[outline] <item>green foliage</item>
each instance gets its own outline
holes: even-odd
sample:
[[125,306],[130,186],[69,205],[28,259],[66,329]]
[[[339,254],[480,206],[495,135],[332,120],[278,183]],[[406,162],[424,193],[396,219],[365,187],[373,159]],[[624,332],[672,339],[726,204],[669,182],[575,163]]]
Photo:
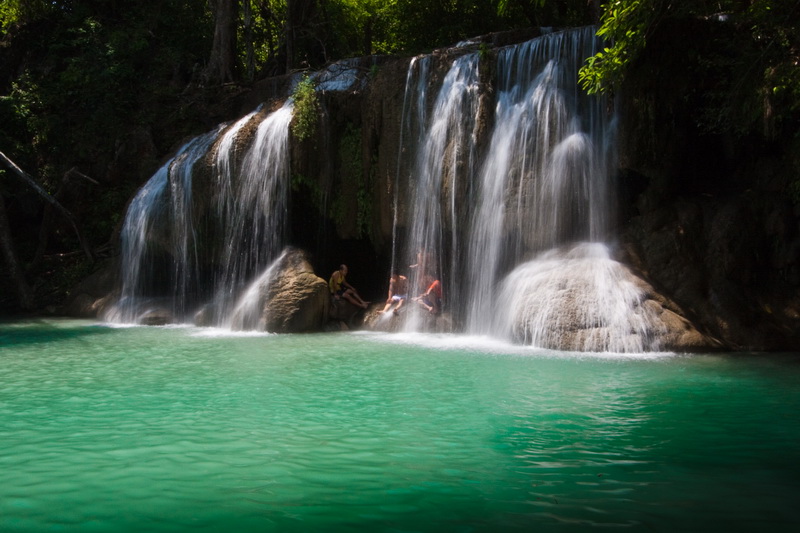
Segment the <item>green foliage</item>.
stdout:
[[45,0],[3,0],[0,4],[0,32],[5,33],[10,31],[13,27],[35,21],[45,16],[50,11],[58,8],[58,3]]
[[[514,0],[497,0],[497,13],[500,15],[506,15],[513,11],[514,4],[526,3],[526,2],[514,2]],[[547,3],[547,0],[529,0],[527,3],[532,7],[541,8]]]
[[[486,33],[530,26],[549,25],[571,26],[591,23],[591,16],[585,0],[561,0],[557,2],[545,0],[329,0],[324,7],[325,21],[319,21],[315,29],[329,56],[342,57],[375,53],[417,53]],[[327,27],[336,28],[336,32],[324,31]]]
[[[166,0],[159,4],[160,10],[137,3],[122,3],[113,9],[105,3],[70,3],[69,8],[62,2],[19,2],[13,30],[8,50],[25,49],[25,55],[8,53],[10,58],[23,58],[18,65],[8,65],[17,72],[7,87],[0,87],[6,101],[1,110],[4,124],[14,124],[15,137],[54,164],[52,173],[45,172],[45,167],[27,168],[38,176],[51,179],[59,178],[67,168],[78,165],[88,172],[87,166],[107,160],[116,140],[125,134],[133,124],[149,122],[154,109],[164,96],[174,99],[185,87],[192,70],[202,59],[202,51],[211,36],[209,14],[184,0]],[[35,25],[30,24],[47,15],[46,23]],[[5,16],[15,2],[4,4]],[[11,109],[14,117],[7,117]]]
[[611,0],[605,4],[600,27],[597,34],[612,44],[589,58],[579,72],[579,81],[584,89],[590,94],[609,92],[619,84],[632,61],[641,53],[646,43],[647,32],[657,17],[657,12],[654,0]]
[[294,104],[293,113],[292,132],[297,139],[302,141],[312,137],[316,131],[320,106],[318,101],[314,83],[310,77],[306,76],[298,83],[293,92],[292,97]]

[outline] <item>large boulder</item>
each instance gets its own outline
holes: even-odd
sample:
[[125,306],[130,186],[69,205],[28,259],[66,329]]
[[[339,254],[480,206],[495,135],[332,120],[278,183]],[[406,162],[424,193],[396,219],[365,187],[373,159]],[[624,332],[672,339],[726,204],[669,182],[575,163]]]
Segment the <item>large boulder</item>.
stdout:
[[327,283],[315,274],[305,252],[298,249],[288,249],[272,268],[272,277],[261,285],[263,301],[260,323],[266,331],[281,333],[295,333],[321,330],[327,318],[330,297]]
[[504,303],[495,309],[487,320],[493,323],[493,330],[512,341],[555,350],[635,353],[650,351],[671,351],[684,352],[717,350],[723,347],[718,340],[698,329],[683,310],[629,267],[613,258],[613,249],[598,243],[583,243],[546,252],[515,268],[504,280],[500,288],[498,301]]
[[360,320],[364,315],[364,309],[349,302],[341,298],[330,298],[330,304],[328,314],[328,320],[336,327],[329,327],[330,330],[341,329],[341,330],[354,329],[360,327]]

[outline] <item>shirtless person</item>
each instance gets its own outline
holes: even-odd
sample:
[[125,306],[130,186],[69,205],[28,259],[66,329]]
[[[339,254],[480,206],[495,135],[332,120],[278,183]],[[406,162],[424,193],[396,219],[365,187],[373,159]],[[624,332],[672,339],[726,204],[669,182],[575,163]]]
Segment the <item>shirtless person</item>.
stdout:
[[362,299],[354,287],[347,282],[345,278],[348,272],[347,266],[342,264],[339,269],[333,272],[329,281],[329,289],[332,295],[337,299],[343,298],[354,305],[366,309],[369,303]]
[[407,298],[408,286],[408,280],[406,276],[391,273],[390,280],[386,304],[383,310],[378,311],[379,314],[385,313],[396,303],[397,305],[393,312],[396,316],[399,310],[403,305]]

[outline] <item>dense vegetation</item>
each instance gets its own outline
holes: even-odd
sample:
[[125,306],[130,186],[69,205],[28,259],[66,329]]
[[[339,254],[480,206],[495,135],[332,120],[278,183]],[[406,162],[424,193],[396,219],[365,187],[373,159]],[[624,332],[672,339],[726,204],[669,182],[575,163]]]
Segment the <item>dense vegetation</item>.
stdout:
[[[581,83],[590,92],[610,92],[619,87],[629,69],[641,60],[649,39],[666,28],[675,27],[677,21],[696,20],[719,23],[729,31],[704,34],[705,47],[693,50],[694,59],[702,71],[698,71],[701,80],[714,78],[720,83],[707,94],[701,121],[707,129],[747,131],[757,122],[767,118],[778,120],[770,126],[778,129],[771,134],[791,133],[788,129],[795,128],[800,105],[800,2],[792,0],[722,0],[698,0],[691,2],[677,2],[666,0],[612,0],[606,3],[598,33],[609,41],[609,46],[588,61],[581,73]],[[670,36],[677,39],[677,31]]]
[[[609,39],[609,47],[588,62],[582,78],[588,91],[618,91],[627,73],[659,57],[652,49],[665,49],[682,36],[677,28],[684,21],[726,21],[725,30],[711,33],[691,53],[691,66],[701,78],[691,104],[697,107],[697,126],[705,130],[735,132],[744,137],[756,130],[773,139],[798,140],[800,107],[799,40],[800,0],[735,0],[683,2],[664,0],[300,0],[156,0],[148,3],[113,0],[5,0],[0,6],[0,150],[72,211],[95,252],[111,241],[129,198],[181,138],[209,127],[215,104],[262,78],[320,67],[337,58],[374,54],[415,54],[477,35],[529,26],[576,26],[602,22],[600,33]],[[13,252],[26,269],[23,278],[34,285],[39,305],[58,300],[64,288],[89,271],[75,233],[45,208],[46,203],[0,164],[0,217],[9,220],[11,235],[3,239],[5,256]],[[0,292],[0,309],[18,306],[9,276],[4,274]],[[126,152],[130,140],[146,132],[151,145],[132,154]],[[126,164],[130,158],[149,161],[133,176]],[[684,68],[679,62],[659,68]]]

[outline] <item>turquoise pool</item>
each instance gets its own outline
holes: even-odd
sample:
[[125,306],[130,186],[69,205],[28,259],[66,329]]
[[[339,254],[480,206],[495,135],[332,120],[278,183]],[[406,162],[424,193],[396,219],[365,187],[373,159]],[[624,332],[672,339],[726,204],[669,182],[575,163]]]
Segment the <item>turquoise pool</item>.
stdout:
[[490,339],[448,335],[349,333],[301,335],[234,334],[219,330],[184,327],[114,327],[76,320],[41,320],[0,324],[0,531],[390,531],[585,531],[589,529],[645,531],[795,531],[800,525],[800,354],[675,355],[671,354],[628,355],[559,353],[503,344]]

